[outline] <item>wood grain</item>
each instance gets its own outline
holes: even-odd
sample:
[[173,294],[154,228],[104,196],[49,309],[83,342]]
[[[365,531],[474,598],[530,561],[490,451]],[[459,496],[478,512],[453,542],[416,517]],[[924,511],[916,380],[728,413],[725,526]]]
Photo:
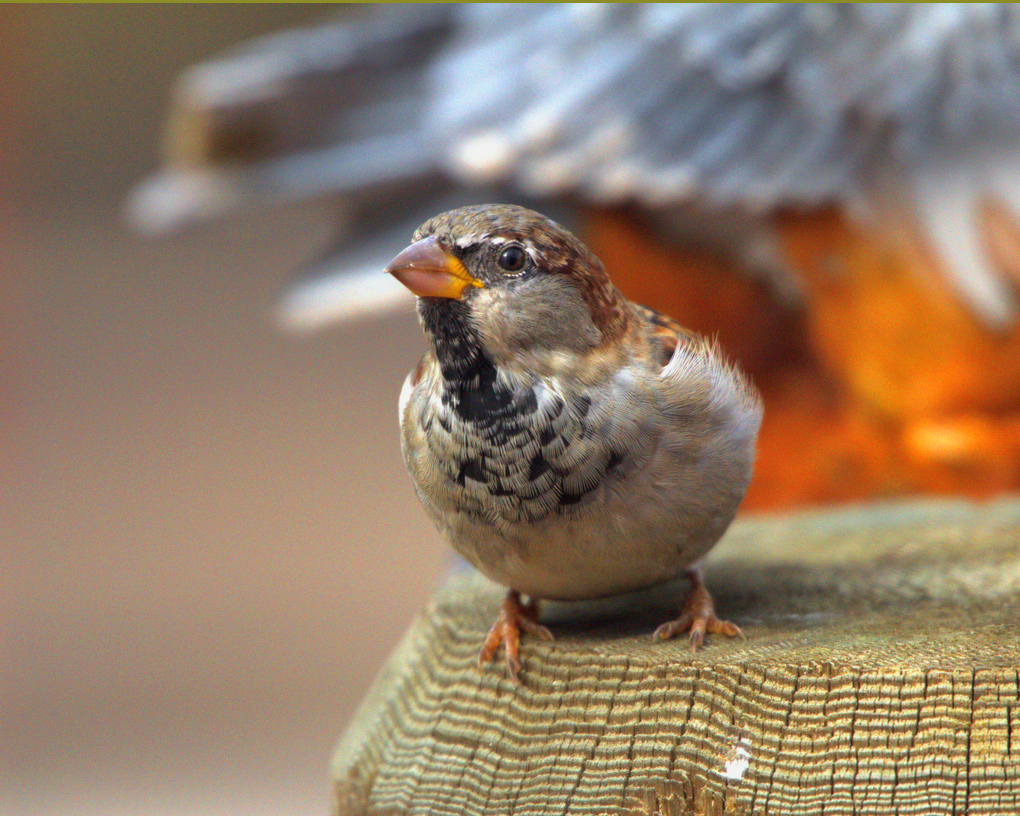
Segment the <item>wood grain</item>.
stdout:
[[672,585],[595,604],[549,605],[542,615],[558,639],[552,643],[524,639],[525,682],[514,687],[499,663],[479,672],[474,657],[501,597],[500,589],[469,575],[455,576],[413,624],[338,747],[332,768],[338,814],[823,814],[829,816],[908,814],[1017,814],[1020,806],[1020,500],[980,505],[948,502],[899,504],[740,521],[714,553],[707,571],[719,609],[747,632],[747,642],[710,638],[705,649],[693,658],[682,642],[652,643],[653,626],[674,614],[682,589]]

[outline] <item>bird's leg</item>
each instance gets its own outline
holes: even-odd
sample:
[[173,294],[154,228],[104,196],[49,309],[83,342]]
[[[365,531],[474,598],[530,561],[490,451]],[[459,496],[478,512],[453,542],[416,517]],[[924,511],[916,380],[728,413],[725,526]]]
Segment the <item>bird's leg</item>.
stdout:
[[720,634],[730,637],[736,636],[746,639],[739,627],[728,621],[720,620],[715,613],[713,600],[705,585],[699,567],[692,567],[685,572],[685,576],[691,583],[691,590],[684,604],[680,617],[659,626],[653,635],[653,639],[670,639],[683,632],[690,630],[690,642],[692,654],[702,645],[706,631],[715,634]]
[[530,599],[527,604],[522,604],[520,593],[515,590],[510,590],[500,607],[498,617],[489,632],[478,654],[478,664],[481,669],[493,659],[501,643],[505,645],[507,667],[514,682],[519,682],[519,673],[522,667],[519,655],[520,629],[546,640],[553,640],[553,636],[547,628],[537,623],[538,608],[536,599]]

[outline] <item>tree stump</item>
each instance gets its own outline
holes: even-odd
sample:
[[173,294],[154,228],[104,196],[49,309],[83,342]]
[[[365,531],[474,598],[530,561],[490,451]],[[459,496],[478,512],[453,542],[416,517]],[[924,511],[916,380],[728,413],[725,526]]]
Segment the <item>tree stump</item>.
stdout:
[[474,657],[504,593],[476,576],[458,575],[433,599],[395,652],[336,750],[333,767],[337,814],[709,814],[863,816],[864,814],[1020,814],[1020,499],[980,505],[957,502],[915,502],[738,521],[710,558],[707,577],[721,614],[743,627],[747,641],[710,636],[703,650],[692,657],[684,640],[656,644],[650,636],[656,624],[675,615],[684,588],[678,584],[597,603],[546,605],[542,617],[557,637],[552,643],[525,636],[523,684],[515,686],[499,661],[479,671]]

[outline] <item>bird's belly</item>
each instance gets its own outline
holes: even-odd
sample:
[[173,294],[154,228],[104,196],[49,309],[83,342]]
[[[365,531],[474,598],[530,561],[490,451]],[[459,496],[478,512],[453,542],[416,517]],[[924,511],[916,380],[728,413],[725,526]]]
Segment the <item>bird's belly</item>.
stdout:
[[676,494],[662,496],[656,490],[643,496],[631,485],[627,502],[610,491],[575,513],[547,517],[541,521],[497,529],[489,523],[460,514],[446,515],[447,536],[455,549],[490,579],[534,597],[559,600],[579,600],[608,596],[655,585],[670,580],[707,553],[731,522],[739,498],[707,511],[685,505]]
[[566,525],[559,527],[548,525],[523,548],[515,549],[513,558],[476,561],[476,567],[493,580],[534,597],[558,600],[577,600],[604,597],[658,584],[676,577],[694,558],[681,558],[673,541],[642,542],[636,547],[632,541],[626,546],[595,530],[577,531]]
[[681,436],[640,419],[640,412],[612,412],[592,399],[564,400],[538,389],[528,412],[507,413],[500,422],[466,422],[424,394],[410,402],[404,425],[404,454],[420,498],[433,521],[455,549],[489,578],[526,594],[547,599],[578,600],[622,593],[668,581],[703,556],[724,533],[748,484],[753,453],[753,436],[739,450],[716,444],[707,434]]

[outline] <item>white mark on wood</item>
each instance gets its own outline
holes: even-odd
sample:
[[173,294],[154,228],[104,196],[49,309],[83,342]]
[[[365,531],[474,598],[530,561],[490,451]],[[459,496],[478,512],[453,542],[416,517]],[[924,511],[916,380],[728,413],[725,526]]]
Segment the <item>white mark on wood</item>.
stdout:
[[[749,766],[750,754],[742,745],[737,745],[729,758],[726,762],[721,774],[725,779],[736,781],[741,781]],[[741,743],[746,743],[746,740],[742,740]]]

